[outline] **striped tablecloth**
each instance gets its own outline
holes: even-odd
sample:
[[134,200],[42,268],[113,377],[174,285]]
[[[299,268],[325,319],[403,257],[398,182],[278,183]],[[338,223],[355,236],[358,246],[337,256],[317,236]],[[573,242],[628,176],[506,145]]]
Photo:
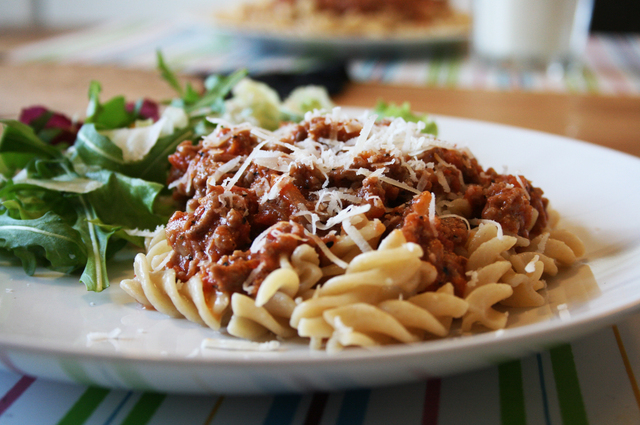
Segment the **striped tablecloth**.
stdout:
[[268,395],[264,396],[214,396],[167,394],[108,389],[60,383],[0,372],[0,424],[129,425],[172,425],[176,424],[219,425],[223,424],[264,425],[371,425],[404,424],[426,425],[491,424],[514,425],[534,424],[549,425],[636,425],[640,423],[640,392],[636,378],[640,373],[640,313],[619,323],[576,341],[522,359],[467,373],[398,386],[324,393]]
[[[153,69],[156,63],[155,53],[158,48],[162,50],[171,66],[188,73],[229,72],[244,67],[256,74],[280,72],[301,72],[323,66],[323,60],[315,56],[302,56],[266,51],[258,44],[245,40],[220,35],[210,22],[192,17],[184,17],[170,22],[144,21],[116,22],[21,47],[9,53],[6,59],[10,62],[37,62],[48,61],[96,65],[113,64],[129,67]],[[471,89],[548,91],[559,92],[596,93],[618,95],[640,95],[640,35],[601,35],[591,36],[587,47],[583,66],[565,72],[557,69],[550,72],[505,70],[492,67],[468,55],[438,55],[421,59],[401,58],[394,60],[385,60],[361,58],[347,60],[345,65],[352,80],[363,82],[377,82]]]

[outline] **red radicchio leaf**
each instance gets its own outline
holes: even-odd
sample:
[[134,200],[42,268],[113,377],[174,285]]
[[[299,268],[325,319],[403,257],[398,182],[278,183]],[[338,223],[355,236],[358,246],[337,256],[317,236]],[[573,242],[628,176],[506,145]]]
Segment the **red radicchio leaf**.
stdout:
[[82,123],[73,123],[71,119],[60,113],[53,112],[42,106],[33,106],[22,110],[19,118],[20,122],[31,126],[38,135],[46,142],[53,145],[64,142],[69,144],[73,144],[76,138],[79,129]]
[[152,119],[154,122],[159,120],[159,107],[157,103],[148,99],[144,99],[141,104],[138,102],[131,102],[127,103],[126,108],[127,112],[132,113],[137,110],[137,119]]

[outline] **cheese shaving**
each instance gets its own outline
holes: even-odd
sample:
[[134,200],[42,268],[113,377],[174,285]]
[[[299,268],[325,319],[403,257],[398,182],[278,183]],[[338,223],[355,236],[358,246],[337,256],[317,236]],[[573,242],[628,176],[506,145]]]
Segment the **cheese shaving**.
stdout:
[[324,242],[316,235],[305,230],[305,234],[316,243],[316,244],[329,260],[339,267],[345,270],[348,266],[348,263],[344,261],[331,252]]
[[520,175],[515,175],[515,177],[517,180],[520,186],[525,192],[525,196],[530,200],[530,195],[527,189],[525,188],[527,187],[523,181]]
[[238,181],[241,177],[244,172],[248,167],[254,158],[263,146],[267,144],[267,139],[257,145],[253,150],[250,155],[248,155],[243,164],[232,178],[227,180],[223,184],[224,190],[230,190]]
[[373,250],[370,245],[360,232],[349,220],[345,220],[342,224],[342,226],[346,233],[354,242],[363,253],[368,252]]
[[221,166],[217,168],[212,176],[210,176],[207,183],[212,186],[216,186],[220,178],[226,174],[234,170],[238,165],[242,159],[240,156],[239,156],[227,162],[222,164]]
[[438,234],[436,226],[437,226],[437,220],[435,208],[436,204],[436,197],[434,193],[431,193],[431,198],[429,204],[429,221],[435,236],[439,235]]
[[531,273],[535,272],[536,268],[535,267],[536,264],[539,260],[539,255],[535,255],[531,260],[525,267],[524,269],[526,273]]
[[239,351],[271,351],[280,350],[281,346],[279,341],[275,340],[267,341],[262,343],[250,341],[234,339],[235,340],[216,338],[207,338],[202,341],[201,348],[204,349],[215,349]]
[[504,235],[502,227],[500,223],[496,221],[488,219],[472,219],[470,222],[475,225],[484,224],[489,224],[494,225],[497,229],[497,237],[500,241],[501,240],[503,239]]

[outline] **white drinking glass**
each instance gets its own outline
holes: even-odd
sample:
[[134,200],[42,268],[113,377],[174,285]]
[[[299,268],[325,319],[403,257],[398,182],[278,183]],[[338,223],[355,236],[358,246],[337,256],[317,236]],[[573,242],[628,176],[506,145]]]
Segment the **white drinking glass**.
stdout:
[[472,44],[475,53],[482,58],[494,61],[515,63],[527,66],[548,66],[552,64],[569,64],[581,59],[586,46],[593,7],[593,0],[473,0],[473,35]]

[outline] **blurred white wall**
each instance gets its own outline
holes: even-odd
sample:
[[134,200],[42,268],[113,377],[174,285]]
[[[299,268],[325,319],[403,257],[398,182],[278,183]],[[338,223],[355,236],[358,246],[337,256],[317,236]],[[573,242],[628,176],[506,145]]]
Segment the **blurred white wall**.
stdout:
[[0,0],[0,26],[22,26],[30,24],[32,20],[31,1],[27,0]]
[[135,17],[150,17],[169,18],[186,12],[209,13],[219,7],[229,6],[240,2],[224,0],[0,0],[0,27],[14,27],[38,24],[42,24],[48,27],[59,28],[82,26],[108,20]]
[[[0,27],[15,27],[41,24],[53,28],[77,27],[109,20],[136,17],[147,17],[170,18],[187,11],[205,14],[221,7],[230,7],[249,0],[0,0]],[[451,0],[452,4],[466,8],[472,0]]]

